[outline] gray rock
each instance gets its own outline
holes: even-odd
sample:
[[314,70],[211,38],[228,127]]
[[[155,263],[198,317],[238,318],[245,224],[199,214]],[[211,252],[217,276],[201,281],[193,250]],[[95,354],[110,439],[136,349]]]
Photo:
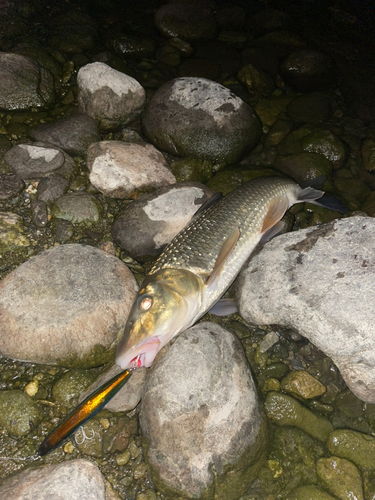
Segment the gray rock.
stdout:
[[0,52],[0,109],[11,110],[16,110],[26,109],[32,107],[43,107],[51,104],[54,100],[53,76],[47,69],[43,68],[34,60],[18,54]]
[[101,129],[106,130],[117,129],[131,122],[139,116],[145,104],[146,96],[145,91],[141,85],[133,78],[112,68],[104,63],[97,62],[88,64],[80,69],[77,76],[77,81],[79,89],[78,99],[80,111],[94,118],[98,123]]
[[252,108],[229,90],[216,82],[202,78],[185,77],[173,80],[163,85],[153,96],[147,106],[142,118],[142,122],[145,134],[153,144],[159,148],[177,156],[191,156],[221,162],[233,163],[255,146],[261,136],[261,128],[259,120]]
[[0,488],[0,497],[9,500],[48,500],[53,498],[61,500],[106,500],[106,495],[104,479],[96,464],[87,460],[77,459],[54,465],[49,465],[37,468],[29,468],[17,474],[5,482]]
[[154,258],[162,252],[163,248],[188,224],[195,212],[215,193],[202,184],[193,182],[183,182],[159,189],[152,193],[141,196],[134,201],[127,205],[125,212],[116,220],[112,227],[112,235],[117,244],[136,260],[142,261]]
[[208,2],[203,3],[198,1],[178,0],[178,1],[166,4],[160,7],[157,11],[155,17],[155,24],[164,36],[173,37],[180,37],[189,40],[197,40],[203,38],[210,38],[214,35],[216,28],[216,23],[214,13],[213,5]]
[[23,179],[33,179],[42,177],[47,174],[58,169],[64,165],[65,159],[63,153],[58,149],[32,144],[20,144],[13,147],[5,154],[4,159],[11,167],[16,174]]
[[116,258],[100,250],[87,246],[74,244],[64,245],[45,251],[21,265],[0,282],[0,314],[2,321],[2,334],[0,340],[0,352],[12,358],[40,363],[87,367],[100,365],[110,360],[119,329],[125,323],[137,289],[136,281],[126,265]]
[[101,219],[102,210],[102,206],[99,200],[96,199],[93,195],[82,192],[76,193],[69,193],[56,200],[51,210],[52,217],[66,220],[75,224],[79,224],[90,227],[99,223]]
[[86,155],[88,146],[93,142],[100,141],[101,138],[97,122],[90,116],[79,113],[53,123],[46,123],[38,125],[31,130],[29,135],[32,139],[52,144],[61,148],[69,154],[75,156],[82,156]]
[[[133,410],[138,404],[141,399],[143,387],[147,373],[147,368],[141,368],[134,372],[129,380],[125,385],[107,404],[105,408],[114,412],[127,412]],[[111,378],[123,371],[122,368],[117,365],[113,365],[109,370],[99,376],[95,382],[84,392],[80,395],[79,402],[83,401],[87,397]]]
[[42,178],[38,184],[37,190],[38,200],[48,203],[52,202],[63,196],[66,192],[68,190],[69,184],[68,180],[63,176],[59,174],[52,173],[50,176]]
[[250,371],[241,344],[235,336],[218,325],[206,322],[198,324],[182,333],[151,368],[147,378],[142,401],[140,420],[144,438],[144,450],[152,478],[159,491],[186,498],[219,499],[237,499],[244,492],[255,477],[262,460],[266,445],[266,426]]
[[89,146],[87,157],[87,165],[90,171],[90,182],[100,191],[107,196],[117,198],[132,198],[137,191],[153,189],[175,183],[175,178],[163,155],[153,146],[149,144],[140,144],[118,141],[102,141]]
[[374,285],[375,219],[363,217],[350,217],[319,226],[282,235],[267,243],[261,251],[253,257],[239,276],[236,293],[240,314],[250,323],[261,325],[277,324],[294,329],[307,338],[334,361],[349,387],[357,397],[369,403],[375,403],[375,319],[373,310]]
[[37,227],[44,227],[48,224],[48,220],[47,208],[46,203],[40,200],[33,200],[30,205],[31,210],[32,214],[32,220]]
[[25,185],[21,178],[15,174],[2,174],[0,177],[0,199],[7,199],[17,194],[24,188]]

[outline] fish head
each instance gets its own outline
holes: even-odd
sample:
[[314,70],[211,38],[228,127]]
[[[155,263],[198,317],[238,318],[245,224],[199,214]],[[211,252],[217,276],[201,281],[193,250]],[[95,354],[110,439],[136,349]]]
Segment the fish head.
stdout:
[[125,328],[124,335],[118,346],[116,356],[116,363],[124,369],[144,367],[150,367],[158,352],[177,334],[190,326],[194,321],[200,309],[202,292],[204,285],[202,279],[192,272],[182,269],[170,269],[166,268],[150,275],[144,281],[137,295],[130,312]]

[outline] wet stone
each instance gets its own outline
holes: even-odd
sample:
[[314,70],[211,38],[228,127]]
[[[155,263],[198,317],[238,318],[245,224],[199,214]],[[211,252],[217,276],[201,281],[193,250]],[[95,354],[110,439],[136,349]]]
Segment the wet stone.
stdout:
[[0,486],[0,497],[10,500],[19,500],[24,496],[26,490],[28,500],[45,500],[55,498],[61,500],[81,500],[85,499],[96,500],[105,500],[109,498],[106,495],[104,478],[95,464],[88,460],[77,459],[79,460],[70,460],[61,464],[42,466],[35,468],[29,468],[21,472],[10,478]]
[[41,409],[27,393],[17,390],[10,390],[8,391],[0,391],[0,425],[6,429],[12,436],[20,437],[26,435],[38,425],[42,418],[42,413]]
[[364,499],[361,476],[356,466],[351,462],[345,459],[332,456],[329,458],[322,458],[318,460],[316,466],[319,477],[328,490],[335,495],[341,500],[353,499],[360,500]]
[[109,41],[109,44],[117,54],[123,57],[133,59],[152,58],[155,52],[156,45],[153,39],[144,35],[142,37],[134,35],[126,35],[122,34]]
[[24,263],[9,274],[0,283],[0,313],[2,320],[2,335],[0,339],[0,353],[15,359],[50,364],[59,363],[64,366],[89,367],[100,365],[112,359],[115,339],[121,326],[125,323],[127,317],[138,287],[132,274],[122,261],[104,252],[91,247],[76,244],[59,246],[41,253]]
[[32,214],[32,220],[35,225],[40,228],[47,226],[48,220],[47,208],[46,203],[40,200],[33,200],[30,205]]
[[37,141],[45,142],[57,146],[65,151],[70,155],[77,156],[82,156],[86,155],[88,146],[93,142],[98,142],[101,138],[98,125],[94,118],[85,114],[79,113],[53,123],[47,123],[38,125],[31,130],[29,134],[31,138]]
[[375,439],[373,436],[347,429],[337,429],[330,434],[327,443],[327,447],[331,454],[349,460],[359,467],[364,470],[375,470]]
[[281,382],[281,386],[282,390],[296,395],[301,397],[305,399],[310,399],[315,398],[320,396],[326,392],[326,387],[322,384],[315,378],[305,371],[303,370],[299,370],[291,372],[283,378]]
[[75,369],[71,369],[64,374],[54,385],[52,389],[52,396],[54,400],[63,403],[69,403],[73,398],[77,398],[96,378],[96,374],[87,370]]
[[293,398],[287,395],[275,392],[269,392],[267,395],[265,405],[267,416],[276,423],[281,426],[295,426],[319,440],[325,442],[332,430],[332,425],[327,419],[317,416]]
[[77,76],[77,81],[79,89],[78,100],[80,111],[95,119],[101,129],[106,130],[117,129],[129,123],[138,117],[142,111],[145,103],[146,96],[145,91],[138,81],[131,77],[114,69],[104,63],[97,62],[88,64],[80,69]]
[[228,89],[213,81],[202,78],[187,77],[174,79],[160,87],[148,103],[142,118],[142,124],[146,135],[155,146],[176,156],[191,156],[214,161],[232,163],[236,161],[255,146],[259,139],[261,134],[260,122],[251,107]]
[[14,174],[0,174],[0,200],[4,199],[8,199],[22,191],[25,185],[22,179],[18,175]]
[[127,205],[125,212],[118,217],[112,228],[112,234],[115,242],[133,258],[140,261],[150,260],[160,254],[163,249],[190,221],[197,210],[213,195],[213,191],[201,184],[190,182],[183,182],[159,189],[150,194],[144,195]]
[[48,203],[52,202],[63,196],[66,192],[68,190],[69,184],[68,180],[63,176],[59,174],[51,174],[51,175],[40,180],[37,189],[37,195],[39,200]]
[[313,500],[311,499],[318,500],[335,500],[335,498],[327,493],[317,486],[302,486],[294,490],[288,496],[288,500]]
[[23,179],[30,179],[42,177],[47,174],[63,166],[65,161],[63,153],[58,150],[51,147],[44,147],[31,144],[20,144],[10,149],[6,154],[4,158],[16,174]]
[[81,224],[85,226],[92,226],[97,224],[101,220],[102,208],[101,202],[94,197],[94,196],[87,193],[70,193],[72,194],[67,194],[56,200],[51,210],[51,216],[61,219],[64,219],[75,224]]
[[143,190],[148,191],[164,186],[175,183],[175,178],[164,157],[154,146],[145,143],[140,144],[118,141],[102,141],[89,146],[87,157],[87,165],[90,171],[90,183],[106,196],[117,198],[131,198]]
[[323,188],[325,182],[331,179],[332,175],[332,165],[330,161],[321,154],[313,153],[302,153],[297,155],[290,155],[282,157],[278,157],[275,163],[276,168],[293,179],[298,183],[303,183],[308,180],[315,179],[319,181],[319,184],[315,183],[317,189]]
[[52,223],[52,232],[58,242],[62,243],[66,243],[72,240],[74,233],[74,227],[72,223],[66,220],[62,219],[55,219]]

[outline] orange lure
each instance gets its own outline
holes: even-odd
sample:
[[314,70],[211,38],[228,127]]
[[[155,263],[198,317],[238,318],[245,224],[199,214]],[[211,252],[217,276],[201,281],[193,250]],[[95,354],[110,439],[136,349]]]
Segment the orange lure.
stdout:
[[43,441],[38,450],[38,454],[41,456],[45,455],[60,444],[64,440],[71,436],[76,430],[100,411],[107,403],[123,386],[129,379],[133,372],[126,370],[112,378],[90,395],[69,414]]

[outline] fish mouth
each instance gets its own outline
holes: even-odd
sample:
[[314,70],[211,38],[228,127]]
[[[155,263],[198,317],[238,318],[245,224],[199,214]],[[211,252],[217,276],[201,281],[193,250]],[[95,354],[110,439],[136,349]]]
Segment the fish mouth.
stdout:
[[157,354],[161,348],[161,342],[158,336],[154,336],[146,340],[129,351],[128,351],[123,355],[118,356],[116,363],[123,369],[134,369],[144,367],[150,367],[154,360]]

